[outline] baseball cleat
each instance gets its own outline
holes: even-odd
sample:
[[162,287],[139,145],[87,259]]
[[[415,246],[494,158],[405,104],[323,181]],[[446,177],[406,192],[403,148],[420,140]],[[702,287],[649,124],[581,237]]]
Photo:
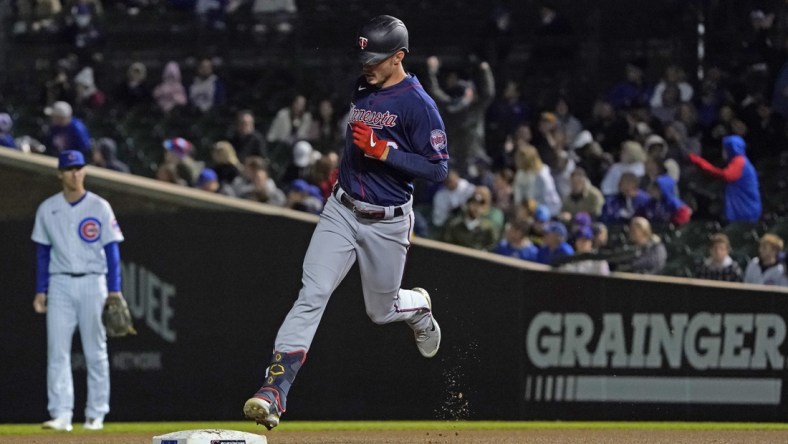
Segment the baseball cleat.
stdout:
[[412,290],[418,292],[425,296],[426,299],[430,308],[430,313],[426,315],[431,317],[432,326],[429,328],[414,331],[415,338],[417,347],[422,356],[429,358],[433,357],[437,354],[441,340],[441,331],[439,325],[432,315],[432,306],[431,299],[427,291],[422,288],[417,287]]
[[68,420],[61,418],[55,418],[42,423],[42,428],[45,429],[52,429],[50,430],[69,432],[73,430],[73,426]]
[[255,421],[270,430],[278,425],[280,416],[275,405],[268,401],[268,400],[256,397],[252,397],[245,402],[243,410],[246,417]]
[[95,430],[93,431],[101,430],[104,428],[103,419],[101,418],[87,418],[85,423],[83,424],[83,428],[87,430]]

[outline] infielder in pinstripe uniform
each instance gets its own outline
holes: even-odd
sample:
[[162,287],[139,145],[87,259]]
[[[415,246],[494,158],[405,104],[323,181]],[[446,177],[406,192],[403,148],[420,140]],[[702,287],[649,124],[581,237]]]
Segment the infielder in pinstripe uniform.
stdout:
[[122,297],[120,290],[120,260],[118,243],[124,240],[109,202],[84,189],[85,159],[80,151],[68,150],[60,153],[58,167],[63,191],[50,197],[38,207],[32,239],[37,245],[36,293],[33,304],[36,313],[46,313],[48,353],[47,379],[48,409],[52,419],[43,423],[43,428],[71,432],[74,398],[71,365],[71,350],[74,331],[79,328],[88,374],[88,392],[84,428],[90,430],[102,430],[104,417],[109,411],[109,365],[106,341],[106,332],[101,319],[101,313],[107,297]]

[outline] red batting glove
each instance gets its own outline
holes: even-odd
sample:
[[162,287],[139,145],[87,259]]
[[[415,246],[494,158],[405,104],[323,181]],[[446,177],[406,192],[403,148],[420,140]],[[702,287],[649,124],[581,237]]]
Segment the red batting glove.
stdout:
[[382,160],[386,160],[389,150],[388,141],[378,138],[372,129],[364,122],[357,121],[352,123],[353,135],[354,144],[362,150],[367,155],[376,159]]

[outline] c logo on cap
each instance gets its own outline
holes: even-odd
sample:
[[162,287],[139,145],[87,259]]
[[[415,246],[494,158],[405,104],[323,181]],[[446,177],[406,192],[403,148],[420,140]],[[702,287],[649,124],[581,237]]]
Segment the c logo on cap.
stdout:
[[80,238],[84,241],[88,243],[92,243],[96,241],[100,238],[101,230],[101,224],[99,220],[93,217],[89,217],[84,219],[79,223],[78,230],[78,234]]

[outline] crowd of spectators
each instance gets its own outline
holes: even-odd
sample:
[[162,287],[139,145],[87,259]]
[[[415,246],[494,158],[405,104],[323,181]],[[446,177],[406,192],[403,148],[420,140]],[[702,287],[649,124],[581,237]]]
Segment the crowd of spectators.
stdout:
[[[788,99],[788,53],[772,41],[774,16],[757,11],[752,14],[753,37],[748,46],[750,60],[735,71],[716,65],[707,67],[702,78],[689,77],[678,63],[667,63],[661,75],[649,76],[647,59],[637,57],[622,65],[622,78],[598,93],[588,113],[573,108],[573,97],[557,88],[542,101],[524,96],[518,75],[505,68],[505,53],[473,55],[460,64],[449,65],[435,55],[407,68],[419,74],[425,89],[436,101],[446,124],[451,157],[450,172],[442,184],[419,183],[414,197],[417,235],[552,266],[563,271],[606,275],[613,271],[664,274],[682,229],[696,221],[718,221],[723,226],[746,224],[755,231],[766,218],[758,165],[788,161],[788,137],[785,124]],[[16,18],[13,33],[36,32],[56,27],[73,39],[74,54],[57,60],[51,77],[42,84],[42,111],[49,119],[38,134],[15,134],[13,117],[0,106],[0,146],[55,155],[65,149],[79,149],[96,165],[122,172],[134,172],[119,154],[119,141],[106,137],[91,137],[88,116],[144,110],[162,119],[231,116],[223,136],[210,140],[206,150],[187,129],[161,136],[157,166],[152,168],[155,179],[210,192],[319,214],[330,195],[344,145],[347,104],[332,97],[311,97],[296,91],[289,104],[266,116],[228,104],[231,79],[220,58],[196,58],[192,72],[183,75],[179,61],[166,59],[159,79],[153,79],[146,64],[133,60],[120,80],[102,85],[93,69],[97,61],[95,47],[101,42],[101,0],[13,1]],[[708,257],[692,264],[692,277],[788,286],[783,240],[775,233],[749,239],[759,245],[757,256],[732,258],[737,246],[723,233],[709,237]],[[293,1],[194,0],[184,1],[129,0],[113,4],[132,16],[142,8],[167,7],[193,11],[197,20],[216,30],[223,30],[234,15],[252,11],[262,32],[292,33],[297,10]],[[552,50],[573,55],[573,47],[538,47],[533,60],[548,58]],[[543,26],[561,22],[553,9],[542,8]]]
[[102,38],[101,21],[105,6],[117,9],[130,16],[134,16],[146,9],[167,9],[178,10],[193,14],[195,19],[210,29],[221,31],[227,29],[228,24],[252,17],[254,25],[253,31],[261,33],[274,32],[287,34],[293,31],[293,22],[297,17],[297,9],[295,0],[119,0],[108,2],[97,0],[10,0],[11,11],[17,19],[14,23],[13,32],[17,34],[34,33],[60,33],[68,37],[77,46],[81,48],[90,46]]

